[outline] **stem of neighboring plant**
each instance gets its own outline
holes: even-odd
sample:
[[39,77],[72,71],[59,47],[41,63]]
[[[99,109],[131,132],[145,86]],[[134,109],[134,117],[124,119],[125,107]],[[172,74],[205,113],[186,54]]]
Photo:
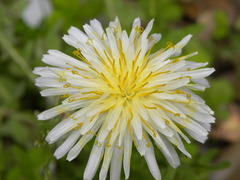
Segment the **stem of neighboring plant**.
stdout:
[[14,47],[4,34],[0,31],[0,44],[1,44],[3,49],[7,52],[12,59],[20,68],[30,81],[34,81],[34,74],[33,76],[32,71],[31,69],[27,63],[16,50]]
[[105,3],[108,17],[110,18],[116,16],[116,14],[114,13],[116,13],[113,0],[105,0]]

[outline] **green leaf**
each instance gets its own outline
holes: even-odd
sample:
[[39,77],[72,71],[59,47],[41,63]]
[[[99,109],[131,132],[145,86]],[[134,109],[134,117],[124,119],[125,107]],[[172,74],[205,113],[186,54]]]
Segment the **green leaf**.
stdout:
[[57,22],[49,26],[49,31],[46,33],[45,42],[51,50],[52,49],[60,49],[60,46],[62,43],[63,42],[61,38],[59,38],[59,34],[62,27],[62,22],[60,21]]
[[1,128],[2,131],[1,134],[7,136],[11,138],[16,142],[21,144],[25,144],[28,141],[31,134],[29,130],[24,124],[20,122],[15,119],[11,119],[13,120],[10,120],[2,127]]
[[234,90],[233,86],[230,82],[225,79],[219,78],[220,79],[215,79],[210,81],[210,83],[211,87],[207,89],[203,95],[204,99],[206,100],[208,105],[215,111],[216,116],[220,119],[225,119],[227,118],[229,114],[229,109],[228,111],[227,104],[229,103],[233,100],[234,96]]
[[204,163],[202,164],[207,163],[208,163],[210,159],[212,159],[217,155],[218,151],[218,149],[212,149],[208,151],[206,153],[200,157],[198,161],[200,163]]
[[229,35],[230,31],[230,21],[229,17],[225,12],[221,11],[216,11],[214,15],[216,16],[214,16],[215,22],[215,27],[213,36],[217,39],[221,39],[227,37]]
[[211,81],[210,82],[211,87],[208,89],[207,89],[205,93],[207,96],[206,100],[208,101],[209,105],[214,106],[218,106],[218,107],[223,104],[225,104],[229,102],[233,99],[234,95],[234,91],[233,86],[229,81],[221,78],[222,79],[215,79]]
[[138,3],[134,2],[125,1],[113,0],[105,0],[106,15],[111,21],[115,19],[116,16],[118,16],[120,20],[121,24],[121,26],[125,29],[129,31],[132,26],[132,23],[135,18],[140,17],[142,22],[143,22],[142,25],[143,27],[145,25],[144,20],[145,22],[146,18],[144,15],[144,13],[140,7]]

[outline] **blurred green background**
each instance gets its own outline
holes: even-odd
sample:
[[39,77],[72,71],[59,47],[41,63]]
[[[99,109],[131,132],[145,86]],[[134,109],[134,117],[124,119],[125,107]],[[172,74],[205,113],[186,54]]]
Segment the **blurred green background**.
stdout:
[[[168,41],[176,43],[186,35],[190,33],[194,35],[191,41],[184,49],[184,53],[198,51],[199,55],[192,58],[193,61],[202,62],[209,62],[209,66],[215,67],[216,71],[210,78],[211,88],[199,94],[204,98],[209,106],[215,111],[217,120],[212,129],[209,139],[204,145],[194,142],[190,145],[185,145],[194,158],[188,159],[181,154],[181,166],[176,169],[170,167],[159,151],[155,150],[163,180],[203,180],[207,179],[218,180],[236,180],[240,179],[239,171],[240,167],[240,92],[240,1],[236,0],[100,0],[49,0],[51,7],[46,5],[47,0],[31,0],[38,2],[37,11],[23,15],[29,5],[29,0],[0,0],[0,180],[77,180],[82,179],[85,166],[91,149],[91,145],[87,145],[76,159],[70,163],[66,159],[56,160],[53,156],[54,151],[59,144],[47,145],[44,140],[47,133],[59,120],[56,118],[47,122],[37,121],[36,116],[39,112],[54,106],[60,102],[60,98],[44,98],[40,96],[39,89],[34,86],[34,76],[32,72],[33,67],[44,66],[41,60],[42,55],[46,53],[48,49],[57,49],[71,55],[73,48],[65,44],[61,38],[71,25],[82,29],[82,25],[95,17],[106,27],[109,21],[118,16],[124,29],[130,31],[133,18],[140,17],[144,27],[153,17],[155,21],[152,33],[162,33],[163,38],[157,45],[158,49],[164,47]],[[144,159],[134,150],[132,158],[130,179],[137,180],[153,179],[149,172]],[[40,19],[33,19],[36,13],[40,13]],[[25,19],[30,17],[31,23]],[[50,10],[46,13],[47,6]],[[99,179],[97,174],[94,179]]]

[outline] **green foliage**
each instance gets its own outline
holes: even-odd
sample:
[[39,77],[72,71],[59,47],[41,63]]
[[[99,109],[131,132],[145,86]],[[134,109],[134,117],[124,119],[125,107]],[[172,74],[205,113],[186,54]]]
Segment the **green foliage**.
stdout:
[[229,163],[225,162],[222,162],[217,164],[212,163],[213,159],[214,159],[218,152],[218,150],[214,149],[211,150],[203,153],[199,151],[199,147],[195,144],[189,144],[185,146],[187,147],[186,148],[192,156],[192,159],[187,159],[186,157],[182,156],[181,155],[180,161],[181,159],[181,164],[178,168],[174,169],[172,167],[168,166],[167,168],[163,168],[162,171],[162,175],[164,180],[185,180],[187,176],[187,178],[193,180],[202,180],[209,179],[209,174],[213,171],[224,169],[228,167],[229,167]]
[[210,107],[212,107],[216,114],[217,118],[221,119],[225,119],[227,118],[229,114],[228,110],[227,105],[228,104],[233,100],[234,96],[234,90],[232,84],[228,81],[224,79],[215,79],[210,82],[211,86],[211,88],[207,89],[204,95],[205,98]]
[[179,5],[175,0],[151,0],[149,1],[141,0],[140,3],[145,13],[145,16],[149,18],[150,19],[154,18],[156,19],[156,23],[155,26],[162,30],[165,30],[169,28],[168,26],[171,25],[172,22],[179,20],[182,16],[182,10]]
[[217,11],[215,14],[214,19],[215,17],[215,27],[214,34],[213,34],[216,39],[220,39],[224,38],[228,36],[230,32],[230,24],[229,20],[230,22],[228,15],[221,11]]
[[[184,16],[183,9],[178,0],[106,0],[102,1],[98,0],[52,0],[53,12],[38,28],[32,29],[26,26],[21,18],[22,10],[27,6],[28,0],[15,0],[11,1],[3,0],[0,4],[0,103],[0,179],[7,180],[71,180],[81,179],[91,150],[91,144],[86,146],[76,160],[69,162],[64,159],[56,160],[52,156],[56,145],[46,145],[44,139],[47,133],[57,121],[45,122],[37,122],[36,113],[56,104],[56,99],[45,99],[40,97],[38,89],[34,87],[34,77],[31,71],[34,67],[44,65],[39,59],[50,49],[58,49],[70,54],[73,49],[65,44],[61,38],[67,31],[70,26],[81,28],[83,24],[96,17],[106,26],[108,22],[118,16],[124,29],[125,27],[129,32],[133,18],[140,17],[144,27],[150,19],[155,18],[155,23],[152,32],[157,33],[162,32],[163,38],[156,46],[157,49],[164,47],[168,41],[175,43],[188,34],[194,34],[193,39],[184,50],[184,54],[198,51],[200,54],[190,59],[197,62],[209,62],[213,65],[216,57],[232,61],[236,70],[236,77],[240,78],[240,63],[236,59],[240,46],[240,34],[230,34],[230,24],[228,16],[219,10],[215,14],[215,27],[212,39],[204,43],[196,37],[205,29],[200,23],[187,23],[183,25],[177,25],[182,21]],[[217,151],[213,150],[203,153],[199,151],[200,147],[192,143],[186,147],[192,155],[192,159],[187,159],[181,155],[181,166],[175,170],[169,166],[159,150],[155,149],[158,162],[164,180],[180,180],[184,179],[199,180],[206,180],[212,172],[226,167],[227,163],[214,164],[212,163]],[[235,88],[228,80],[221,78],[213,78],[211,82],[211,87],[202,96],[213,109],[219,119],[226,119],[228,112],[227,105],[237,98]],[[144,160],[134,149],[132,157],[130,179],[153,179]],[[223,43],[217,46],[211,40],[219,41],[228,39],[228,47]],[[240,30],[240,19],[235,29]]]
[[139,17],[144,20],[145,19],[146,21],[146,16],[145,18],[144,13],[141,8],[139,4],[140,3],[133,2],[129,2],[126,6],[126,2],[117,0],[104,0],[105,6],[105,15],[109,18],[107,19],[112,20],[116,17],[114,16],[118,16],[121,22],[121,24],[125,29],[130,30],[132,22],[136,17]]
[[6,179],[8,180],[21,179],[29,179],[40,180],[42,179],[41,174],[45,171],[47,171],[47,163],[49,163],[49,159],[51,159],[52,158],[48,156],[44,150],[45,149],[38,149],[34,148],[30,150],[31,151],[21,149],[18,147],[13,147],[12,150],[12,155],[13,153],[12,159],[16,165],[10,168],[9,172],[7,174]]
[[49,24],[54,24],[58,21],[62,21],[64,28],[65,32],[70,26],[78,26],[76,27],[82,26],[85,22],[86,21],[90,19],[95,18],[103,11],[103,2],[98,0],[70,0],[72,1],[53,0],[53,5],[55,9],[51,16],[49,20]]

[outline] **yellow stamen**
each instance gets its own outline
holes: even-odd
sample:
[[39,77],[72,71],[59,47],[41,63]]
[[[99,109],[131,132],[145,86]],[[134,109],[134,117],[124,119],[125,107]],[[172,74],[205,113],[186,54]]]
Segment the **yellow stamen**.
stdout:
[[161,106],[157,104],[153,104],[155,105],[160,109],[170,113],[175,114],[174,112]]
[[151,107],[144,105],[145,108],[150,109],[157,109],[157,107]]
[[61,98],[66,98],[70,96],[69,94],[65,94],[61,96],[59,97]]
[[140,115],[140,119],[146,127],[152,131],[154,137],[156,137],[156,135],[155,130],[143,119]]
[[92,64],[81,54],[80,49],[76,49],[78,50],[73,51],[73,54],[81,60],[90,65]]
[[88,77],[81,74],[77,71],[76,70],[72,70],[72,74],[75,74],[80,76],[86,79],[92,79]]
[[76,127],[73,129],[76,130],[76,131],[80,129],[81,129],[84,123],[78,123]]
[[133,134],[132,127],[131,128],[130,123],[128,123],[128,128],[132,139],[136,148],[140,146],[137,144]]
[[[68,62],[66,62],[66,66],[67,65],[71,66],[79,70],[84,71],[88,71],[86,70],[85,70],[76,66],[73,65]],[[71,70],[71,68],[66,68],[66,70]]]
[[96,141],[95,144],[96,146],[100,148],[102,145],[100,142]]
[[82,92],[82,94],[93,94],[91,93],[99,95],[103,95],[103,92],[99,91],[91,91],[87,92]]
[[145,133],[142,133],[143,136],[146,141],[147,142],[146,147],[150,147],[151,145],[151,144]]
[[106,112],[115,107],[117,105],[112,105],[112,106],[100,112],[99,114]]

